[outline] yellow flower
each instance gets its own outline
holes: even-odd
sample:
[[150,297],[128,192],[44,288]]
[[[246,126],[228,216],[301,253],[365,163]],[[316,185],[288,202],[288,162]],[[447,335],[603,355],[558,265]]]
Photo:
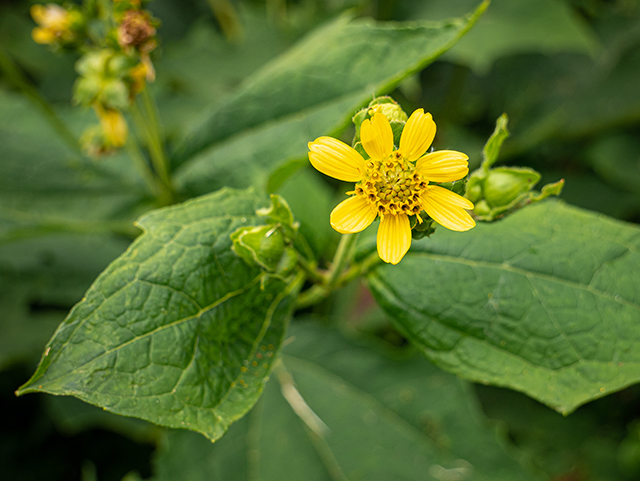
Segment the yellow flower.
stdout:
[[32,37],[35,42],[41,44],[51,44],[57,41],[71,41],[74,37],[74,33],[70,30],[71,20],[69,12],[64,8],[56,4],[50,3],[46,5],[33,5],[30,10],[31,15],[34,20],[39,26],[33,29],[32,33]]
[[466,210],[475,208],[469,200],[442,187],[433,184],[461,179],[468,173],[468,157],[460,152],[445,150],[425,154],[435,136],[436,126],[430,114],[418,108],[408,119],[401,136],[399,148],[394,150],[392,129],[385,115],[379,112],[361,124],[361,142],[370,159],[366,160],[353,148],[338,140],[330,137],[321,137],[308,144],[310,162],[318,171],[337,179],[356,183],[352,196],[339,204],[331,213],[330,220],[332,227],[340,233],[349,234],[362,231],[380,215],[381,220],[377,235],[377,247],[380,258],[387,263],[398,264],[411,245],[411,233],[409,216],[415,215],[418,222],[422,222],[419,213],[423,210],[436,222],[449,229],[457,231],[465,231],[475,227],[475,222]]
[[121,112],[117,110],[109,109],[103,107],[99,104],[95,104],[94,108],[100,121],[100,124],[106,141],[109,147],[119,148],[125,145],[127,140],[128,132],[127,124]]

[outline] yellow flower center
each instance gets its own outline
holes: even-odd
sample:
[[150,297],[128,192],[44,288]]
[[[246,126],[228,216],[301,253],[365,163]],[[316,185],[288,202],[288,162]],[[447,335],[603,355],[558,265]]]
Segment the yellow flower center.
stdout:
[[415,164],[402,158],[400,152],[396,151],[383,161],[371,160],[367,161],[367,170],[362,180],[355,185],[355,194],[365,197],[369,203],[375,207],[377,212],[382,215],[390,214],[395,215],[401,214],[412,215],[418,215],[423,209],[420,200],[421,194],[427,189],[428,181],[422,178],[415,168]]

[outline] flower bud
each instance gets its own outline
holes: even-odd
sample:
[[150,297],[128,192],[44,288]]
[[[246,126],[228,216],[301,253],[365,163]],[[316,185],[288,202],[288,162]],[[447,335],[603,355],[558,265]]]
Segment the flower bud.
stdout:
[[541,177],[539,173],[531,169],[525,168],[509,168],[503,167],[490,170],[484,181],[483,186],[484,199],[490,207],[501,207],[509,204],[522,194],[530,191],[539,181]]
[[265,217],[269,220],[271,224],[278,224],[281,228],[287,243],[292,243],[298,230],[299,224],[298,222],[294,221],[293,213],[284,198],[276,194],[271,194],[270,199],[271,203],[270,207],[258,209],[256,212],[257,216]]
[[269,272],[275,272],[279,265],[283,256],[285,249],[285,241],[282,231],[278,225],[263,225],[265,226],[247,227],[242,227],[235,231],[231,236],[233,243],[232,250],[241,258],[251,265],[256,264],[260,266]]

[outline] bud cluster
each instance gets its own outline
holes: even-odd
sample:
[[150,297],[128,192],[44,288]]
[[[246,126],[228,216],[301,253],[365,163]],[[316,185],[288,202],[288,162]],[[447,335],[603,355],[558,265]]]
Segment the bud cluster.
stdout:
[[478,220],[491,221],[500,218],[524,206],[544,199],[552,195],[559,195],[564,185],[564,179],[552,184],[545,185],[539,193],[532,190],[542,177],[538,172],[530,168],[522,167],[492,167],[497,160],[502,144],[509,134],[507,127],[508,118],[504,113],[497,121],[495,130],[483,150],[484,159],[481,167],[471,174],[466,189],[466,197],[475,204],[474,215]]
[[155,80],[155,71],[149,55],[157,47],[156,30],[159,23],[143,6],[141,0],[129,0],[97,3],[90,0],[85,0],[81,7],[55,4],[35,5],[31,8],[31,15],[38,25],[32,32],[33,39],[38,43],[50,45],[54,50],[72,50],[82,55],[75,66],[79,76],[74,86],[74,103],[92,107],[98,117],[99,125],[86,130],[81,140],[86,152],[95,155],[107,153],[123,146],[127,142],[128,128],[123,112],[130,108],[137,94],[143,91],[147,82]]

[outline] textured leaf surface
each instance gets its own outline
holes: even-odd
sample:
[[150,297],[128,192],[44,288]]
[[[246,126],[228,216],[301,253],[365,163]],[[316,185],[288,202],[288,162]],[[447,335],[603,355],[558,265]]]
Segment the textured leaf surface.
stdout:
[[376,95],[388,91],[409,75],[421,69],[453,45],[473,24],[486,7],[483,3],[474,13],[467,17],[441,23],[379,24],[369,20],[353,20],[343,17],[318,30],[262,69],[229,101],[215,109],[178,150],[173,162],[179,164],[188,160],[177,173],[177,179],[186,191],[193,194],[207,192],[220,186],[223,179],[236,185],[245,186],[264,181],[269,171],[288,161],[306,157],[307,142],[321,135],[331,133],[345,126],[355,110]]
[[437,364],[468,379],[518,389],[564,413],[572,412],[577,406],[640,381],[640,355],[636,347],[640,339],[640,278],[637,273],[640,266],[640,229],[555,202],[546,202],[525,209],[499,222],[480,225],[468,233],[458,234],[441,229],[431,238],[416,243],[399,267],[380,266],[370,274],[369,283],[374,295],[399,328]]
[[152,212],[138,221],[145,233],[100,276],[59,328],[48,345],[38,370],[19,393],[40,391],[74,396],[118,414],[139,417],[162,425],[197,430],[213,440],[222,435],[230,423],[245,413],[257,399],[280,345],[297,285],[274,280],[264,291],[260,286],[261,271],[246,264],[231,252],[229,234],[241,225],[261,224],[254,211],[267,203],[253,192],[225,190],[178,206]]
[[468,384],[436,368],[424,359],[392,359],[373,350],[347,341],[336,333],[308,324],[294,324],[290,330],[290,343],[286,346],[283,361],[303,399],[328,428],[322,436],[311,431],[280,393],[279,377],[276,370],[260,402],[248,416],[230,429],[228,435],[213,445],[190,433],[170,432],[156,459],[156,481],[253,480],[328,481],[337,479],[382,481],[411,480],[443,480],[450,479],[506,481],[534,479],[506,454],[496,433],[481,414]]

